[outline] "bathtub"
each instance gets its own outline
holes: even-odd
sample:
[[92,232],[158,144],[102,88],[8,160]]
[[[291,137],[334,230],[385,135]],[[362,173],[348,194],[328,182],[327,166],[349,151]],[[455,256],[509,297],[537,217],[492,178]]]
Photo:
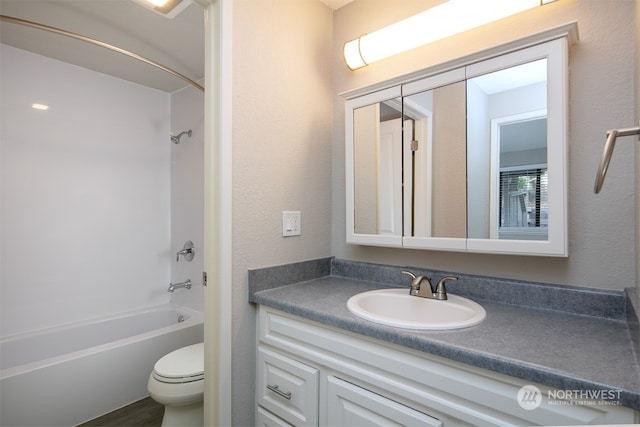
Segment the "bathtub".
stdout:
[[0,426],[72,426],[94,418],[147,396],[147,380],[157,359],[175,349],[203,341],[203,314],[184,307],[165,305],[98,319],[0,339]]

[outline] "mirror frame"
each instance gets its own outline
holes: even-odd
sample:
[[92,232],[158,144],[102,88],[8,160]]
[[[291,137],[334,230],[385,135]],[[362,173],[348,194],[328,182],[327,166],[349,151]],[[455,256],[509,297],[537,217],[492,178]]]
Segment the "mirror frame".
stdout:
[[523,240],[467,238],[467,251],[532,255],[568,256],[567,239],[567,200],[568,138],[567,134],[568,112],[568,44],[566,38],[561,38],[467,66],[466,71],[467,79],[490,73],[494,71],[546,58],[547,64],[547,164],[549,187],[548,240]]
[[[505,44],[367,87],[342,93],[345,100],[345,124],[346,242],[351,244],[467,252],[567,257],[568,253],[567,201],[568,151],[568,50],[578,39],[577,21],[573,21]],[[498,70],[547,57],[547,108],[548,114],[547,141],[549,182],[553,183],[549,190],[549,224],[547,240],[522,240],[458,238],[408,237],[393,235],[355,234],[354,178],[353,109],[418,92],[417,88],[421,86],[425,90],[439,86],[437,82],[444,81],[461,72],[465,80]]]
[[354,132],[354,111],[359,108],[401,97],[401,86],[396,86],[346,101],[345,110],[350,114],[346,114],[345,127],[347,135],[351,135],[350,142],[346,142],[345,160],[347,165],[351,165],[350,172],[346,174],[345,178],[346,192],[346,207],[347,213],[346,220],[347,234],[347,243],[381,246],[402,247],[402,235],[359,234],[355,233],[355,172],[353,167],[355,159],[353,138]]

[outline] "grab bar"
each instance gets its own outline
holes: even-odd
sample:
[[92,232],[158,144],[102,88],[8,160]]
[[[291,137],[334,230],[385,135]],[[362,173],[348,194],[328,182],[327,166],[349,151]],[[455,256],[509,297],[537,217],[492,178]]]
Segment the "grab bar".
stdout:
[[600,160],[594,186],[594,193],[598,194],[602,187],[614,149],[617,137],[627,136],[640,135],[640,126],[638,127],[609,130],[607,133],[607,138],[604,145],[602,157]]

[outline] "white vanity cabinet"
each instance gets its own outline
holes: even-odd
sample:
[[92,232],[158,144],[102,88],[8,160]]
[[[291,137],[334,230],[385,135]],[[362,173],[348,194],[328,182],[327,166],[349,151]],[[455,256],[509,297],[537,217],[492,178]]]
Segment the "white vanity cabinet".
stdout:
[[417,425],[421,426],[438,427],[444,425],[439,420],[410,407],[399,403],[385,396],[373,392],[361,386],[349,382],[335,376],[328,376],[327,381],[326,418],[327,426],[395,426]]
[[534,410],[527,410],[519,405],[519,393],[524,385],[535,385],[546,397],[547,387],[356,334],[311,321],[260,305],[258,320],[258,349],[256,426],[416,426],[471,426],[569,425],[633,423],[635,415],[633,410],[619,406],[591,405],[560,405],[541,399],[542,404]]
[[[257,382],[257,388],[258,392],[257,401],[259,405],[294,425],[305,426],[317,426],[318,412],[318,398],[319,370],[313,367],[295,360],[280,353],[261,346],[258,350],[258,368],[259,376]],[[289,425],[285,423],[281,425]]]

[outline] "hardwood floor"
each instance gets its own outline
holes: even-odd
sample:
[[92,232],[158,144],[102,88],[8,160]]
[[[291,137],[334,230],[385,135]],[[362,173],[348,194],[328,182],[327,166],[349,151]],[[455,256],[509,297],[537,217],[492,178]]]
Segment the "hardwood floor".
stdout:
[[146,398],[117,410],[79,425],[78,427],[161,427],[164,410],[164,406],[154,401],[150,398]]

